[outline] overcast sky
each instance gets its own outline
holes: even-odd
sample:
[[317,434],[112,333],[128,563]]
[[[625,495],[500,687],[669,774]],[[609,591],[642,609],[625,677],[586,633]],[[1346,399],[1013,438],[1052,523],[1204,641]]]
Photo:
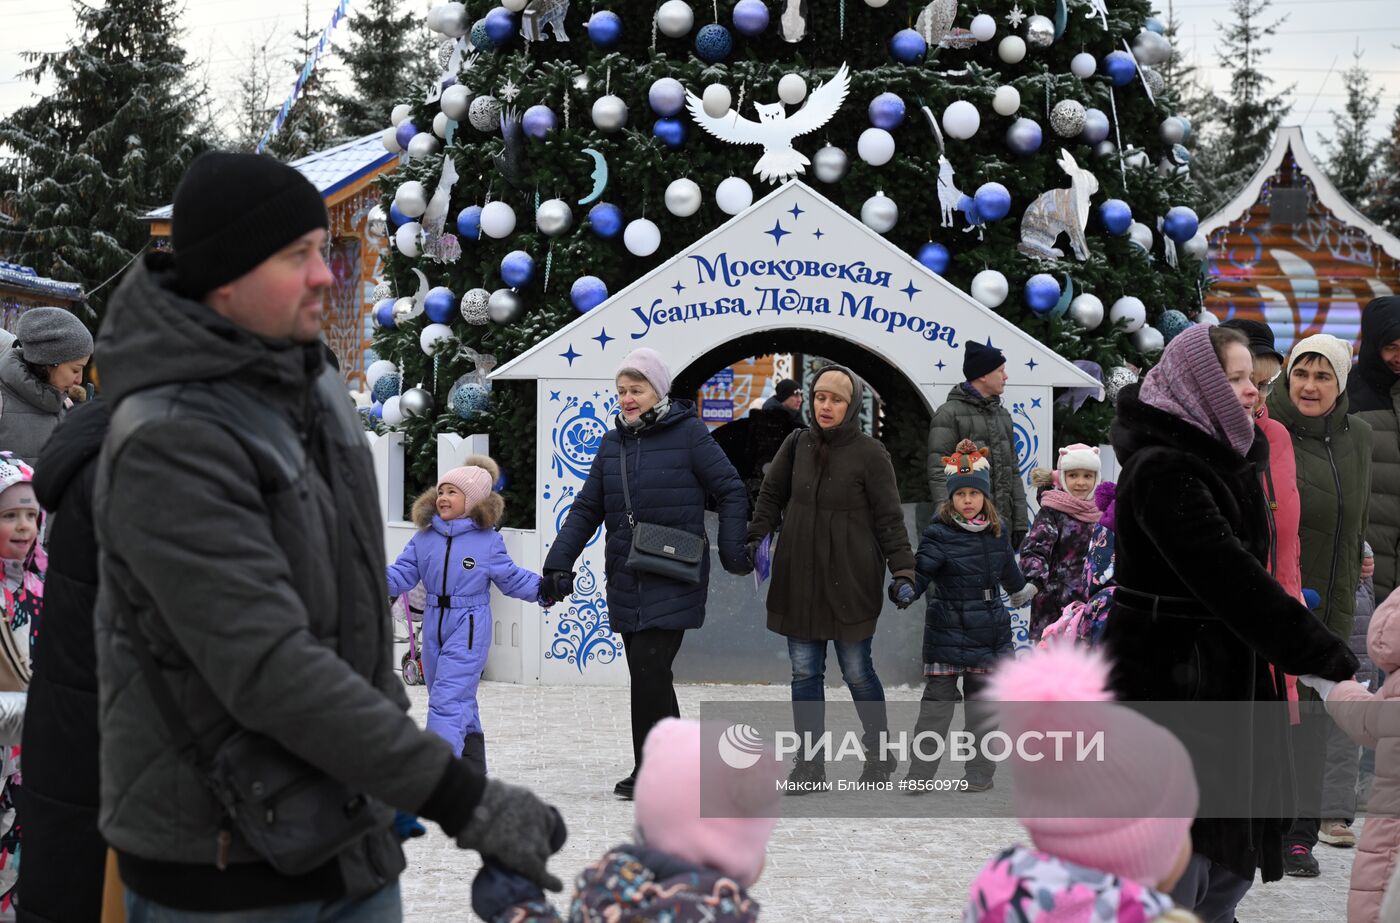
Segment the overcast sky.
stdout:
[[[1389,124],[1400,97],[1400,21],[1387,12],[1397,0],[1274,0],[1274,15],[1289,17],[1272,41],[1265,68],[1281,87],[1292,85],[1293,110],[1287,122],[1304,124],[1310,147],[1321,160],[1324,152],[1319,138],[1330,135],[1333,112],[1344,100],[1342,76],[1357,46],[1364,52],[1363,63],[1383,93],[1375,131],[1378,137]],[[279,60],[288,55],[292,32],[303,24],[301,0],[187,0],[184,22],[188,52],[205,62],[217,98],[230,104],[241,62],[249,43],[271,39]],[[0,0],[0,113],[9,113],[33,98],[34,84],[18,79],[22,50],[59,50],[76,31],[69,0]],[[1182,23],[1180,41],[1187,54],[1222,91],[1228,76],[1218,65],[1216,22],[1227,17],[1228,0],[1177,0],[1174,10]],[[322,29],[336,7],[336,0],[311,0],[311,17],[314,29]],[[426,11],[428,0],[401,0],[403,8]],[[1025,9],[1051,8],[1050,0],[1027,0]],[[337,31],[338,42],[345,41],[345,23]],[[1166,14],[1166,0],[1159,0],[1159,9]],[[287,69],[287,90],[294,75]]]

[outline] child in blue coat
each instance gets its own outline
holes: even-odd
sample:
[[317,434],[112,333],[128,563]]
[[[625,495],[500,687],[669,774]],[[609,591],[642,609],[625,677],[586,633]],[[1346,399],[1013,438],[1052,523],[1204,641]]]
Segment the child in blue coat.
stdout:
[[490,591],[492,582],[506,595],[531,602],[540,601],[540,576],[514,564],[496,527],[504,511],[504,499],[491,489],[500,474],[494,461],[484,456],[471,456],[467,465],[446,472],[435,489],[424,492],[413,505],[413,521],[420,529],[387,571],[389,590],[394,596],[405,593],[422,581],[428,597],[423,619],[422,665],[430,700],[427,728],[447,740],[454,752],[486,773],[485,747],[476,694],[492,641]]

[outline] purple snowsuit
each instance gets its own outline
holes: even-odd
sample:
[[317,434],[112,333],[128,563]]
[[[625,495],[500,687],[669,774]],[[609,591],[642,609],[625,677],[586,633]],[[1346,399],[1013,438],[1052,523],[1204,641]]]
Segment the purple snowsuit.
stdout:
[[490,584],[494,582],[503,594],[530,602],[538,601],[540,576],[516,565],[510,558],[500,533],[479,527],[470,517],[445,521],[434,515],[429,526],[414,535],[396,561],[386,569],[390,594],[405,594],[421,580],[427,593],[423,622],[422,666],[429,693],[428,729],[445,739],[460,757],[466,735],[482,733],[476,693],[492,642]]
[[1066,604],[1087,601],[1089,594],[1085,565],[1090,543],[1096,524],[1083,522],[1066,513],[1042,505],[1020,549],[1020,567],[1026,579],[1042,587],[1032,603],[1029,635],[1034,642],[1040,640],[1044,628],[1059,619]]

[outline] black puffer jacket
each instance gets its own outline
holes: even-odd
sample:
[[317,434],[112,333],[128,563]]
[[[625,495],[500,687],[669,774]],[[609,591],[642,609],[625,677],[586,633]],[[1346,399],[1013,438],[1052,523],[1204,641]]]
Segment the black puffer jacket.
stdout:
[[703,558],[705,580],[693,587],[655,574],[638,574],[626,566],[632,540],[625,510],[621,477],[621,453],[626,450],[630,492],[636,520],[705,535],[704,515],[707,495],[714,498],[719,514],[719,554],[726,568],[742,568],[746,555],[744,540],[748,501],[745,485],[688,401],[671,401],[665,417],[636,432],[618,423],[603,439],[588,476],[546,558],[544,571],[569,571],[598,526],[606,524],[605,565],[609,622],[614,633],[654,628],[693,629],[703,625],[708,588],[709,556]]
[[35,646],[33,679],[29,688],[22,748],[25,774],[17,812],[24,836],[17,905],[18,920],[82,923],[100,918],[107,845],[99,832],[98,689],[93,620],[98,580],[98,549],[92,521],[93,488],[98,454],[110,420],[110,405],[101,399],[75,408],[49,439],[36,467],[34,486],[39,502],[51,517],[44,605],[36,630],[42,642]]
[[1373,433],[1371,456],[1371,491],[1367,500],[1368,520],[1366,537],[1375,555],[1374,593],[1376,602],[1383,602],[1400,582],[1400,376],[1390,370],[1381,356],[1382,347],[1400,339],[1400,296],[1387,296],[1371,301],[1362,313],[1362,333],[1357,365],[1348,379],[1347,393],[1350,411],[1371,426]]
[[922,658],[925,664],[935,663],[968,667],[985,666],[1013,649],[1010,616],[1001,599],[1001,587],[1014,594],[1026,585],[1007,536],[994,536],[990,529],[975,533],[935,518],[925,530],[916,555],[916,593],[921,594],[932,585],[926,612]]

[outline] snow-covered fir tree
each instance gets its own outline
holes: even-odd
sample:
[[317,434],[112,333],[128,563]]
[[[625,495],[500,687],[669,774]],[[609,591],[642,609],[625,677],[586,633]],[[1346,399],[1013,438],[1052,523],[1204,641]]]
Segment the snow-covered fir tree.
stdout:
[[1333,184],[1344,197],[1364,213],[1370,213],[1370,196],[1377,147],[1371,138],[1371,126],[1379,107],[1379,92],[1371,87],[1371,75],[1361,64],[1362,54],[1359,48],[1354,52],[1353,63],[1343,75],[1346,94],[1343,109],[1333,112],[1334,134],[1325,141],[1327,157],[1327,173]]
[[[338,136],[337,121],[333,106],[330,85],[333,75],[329,53],[323,53],[292,105],[283,124],[267,143],[266,152],[282,160],[294,160],[332,145]],[[295,44],[282,72],[284,76],[289,74],[292,84],[298,79],[322,35],[323,27],[312,24],[310,0],[303,0],[303,26],[294,33]],[[281,105],[280,93],[275,93],[276,105]],[[280,85],[273,81],[274,91]]]

